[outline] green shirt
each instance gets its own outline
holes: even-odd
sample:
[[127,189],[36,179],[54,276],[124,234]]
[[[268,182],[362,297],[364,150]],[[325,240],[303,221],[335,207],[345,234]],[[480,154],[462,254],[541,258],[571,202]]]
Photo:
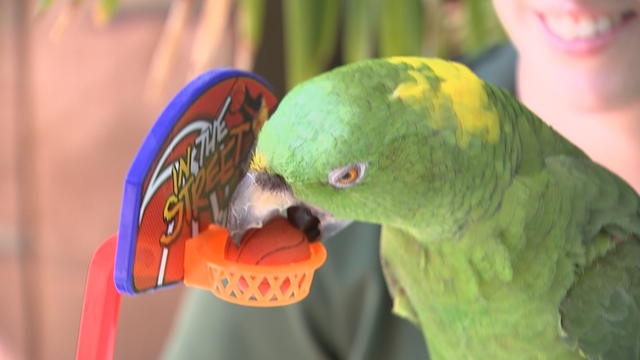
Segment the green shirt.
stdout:
[[[391,313],[392,302],[386,289],[379,260],[379,225],[353,223],[337,235],[325,241],[328,252],[327,262],[316,273],[309,297],[298,304],[276,308],[249,308],[226,303],[208,292],[194,289],[188,290],[179,318],[165,353],[165,359],[240,359],[244,360],[323,359],[428,359],[426,346],[420,329]],[[471,66],[478,75],[497,85],[514,91],[515,52],[511,46],[503,45],[492,49],[472,62]]]

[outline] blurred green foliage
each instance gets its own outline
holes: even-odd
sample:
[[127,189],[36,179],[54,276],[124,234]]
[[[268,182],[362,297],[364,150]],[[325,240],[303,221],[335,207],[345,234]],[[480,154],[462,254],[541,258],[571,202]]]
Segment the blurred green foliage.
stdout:
[[[383,57],[400,55],[411,56],[433,56],[445,58],[454,58],[461,55],[472,56],[503,39],[504,35],[497,20],[490,0],[281,0],[283,9],[282,20],[284,27],[284,35],[287,84],[289,88],[306,79],[326,70],[339,53],[339,61],[347,63],[373,57]],[[277,0],[192,0],[197,3],[204,1],[232,1],[235,11],[218,15],[234,17],[239,24],[246,42],[253,45],[250,51],[255,51],[262,41],[266,12],[265,8]],[[115,12],[120,0],[96,0],[96,18],[99,23],[109,20]],[[44,11],[56,0],[39,0],[37,10]],[[72,7],[86,0],[71,0]]]
[[336,44],[341,43],[341,61],[346,63],[373,57],[381,57],[402,55],[409,56],[433,56],[449,58],[465,55],[472,56],[503,39],[504,35],[494,13],[491,1],[486,0],[284,0],[284,7],[287,73],[287,85],[290,87],[326,69],[338,50]]
[[[120,3],[120,0],[97,0],[95,3],[95,14],[97,21],[102,22],[106,22],[113,17]],[[36,12],[40,13],[49,9],[51,5],[56,1],[54,0],[37,0],[36,5]],[[86,0],[72,0],[69,2],[69,6],[77,6],[83,4]]]

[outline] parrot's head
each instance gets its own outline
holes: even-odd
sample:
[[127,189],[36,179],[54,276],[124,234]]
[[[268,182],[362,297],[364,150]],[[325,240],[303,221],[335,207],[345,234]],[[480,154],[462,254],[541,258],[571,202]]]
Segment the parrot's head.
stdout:
[[283,99],[274,115],[266,123],[260,133],[249,173],[239,186],[234,197],[229,225],[232,233],[259,226],[269,217],[289,210],[289,217],[297,217],[301,227],[325,237],[345,223],[334,219],[346,219],[390,225],[410,231],[445,232],[496,206],[489,198],[499,192],[504,173],[510,172],[515,158],[502,138],[504,129],[486,84],[462,65],[437,59],[411,58],[391,58],[366,61],[345,66],[319,76],[296,87]]

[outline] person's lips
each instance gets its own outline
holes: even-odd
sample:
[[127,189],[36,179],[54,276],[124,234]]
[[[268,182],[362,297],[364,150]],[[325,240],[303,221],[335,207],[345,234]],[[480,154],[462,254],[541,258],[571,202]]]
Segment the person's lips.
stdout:
[[539,18],[555,44],[565,50],[571,52],[588,52],[597,50],[605,46],[612,41],[616,34],[630,23],[638,18],[638,13],[634,10],[627,10],[616,14],[538,14]]

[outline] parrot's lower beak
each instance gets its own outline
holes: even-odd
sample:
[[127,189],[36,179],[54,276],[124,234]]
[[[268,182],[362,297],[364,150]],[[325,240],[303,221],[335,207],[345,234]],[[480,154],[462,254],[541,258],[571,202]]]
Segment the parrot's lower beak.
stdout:
[[290,223],[305,233],[309,241],[324,239],[334,234],[348,225],[350,221],[335,218],[329,213],[317,207],[302,202],[295,197],[286,181],[280,175],[260,172],[249,172],[241,181],[235,191],[230,203],[227,224],[230,235],[236,244],[239,244],[244,233],[251,228],[260,228],[273,217],[279,215],[287,217]]

